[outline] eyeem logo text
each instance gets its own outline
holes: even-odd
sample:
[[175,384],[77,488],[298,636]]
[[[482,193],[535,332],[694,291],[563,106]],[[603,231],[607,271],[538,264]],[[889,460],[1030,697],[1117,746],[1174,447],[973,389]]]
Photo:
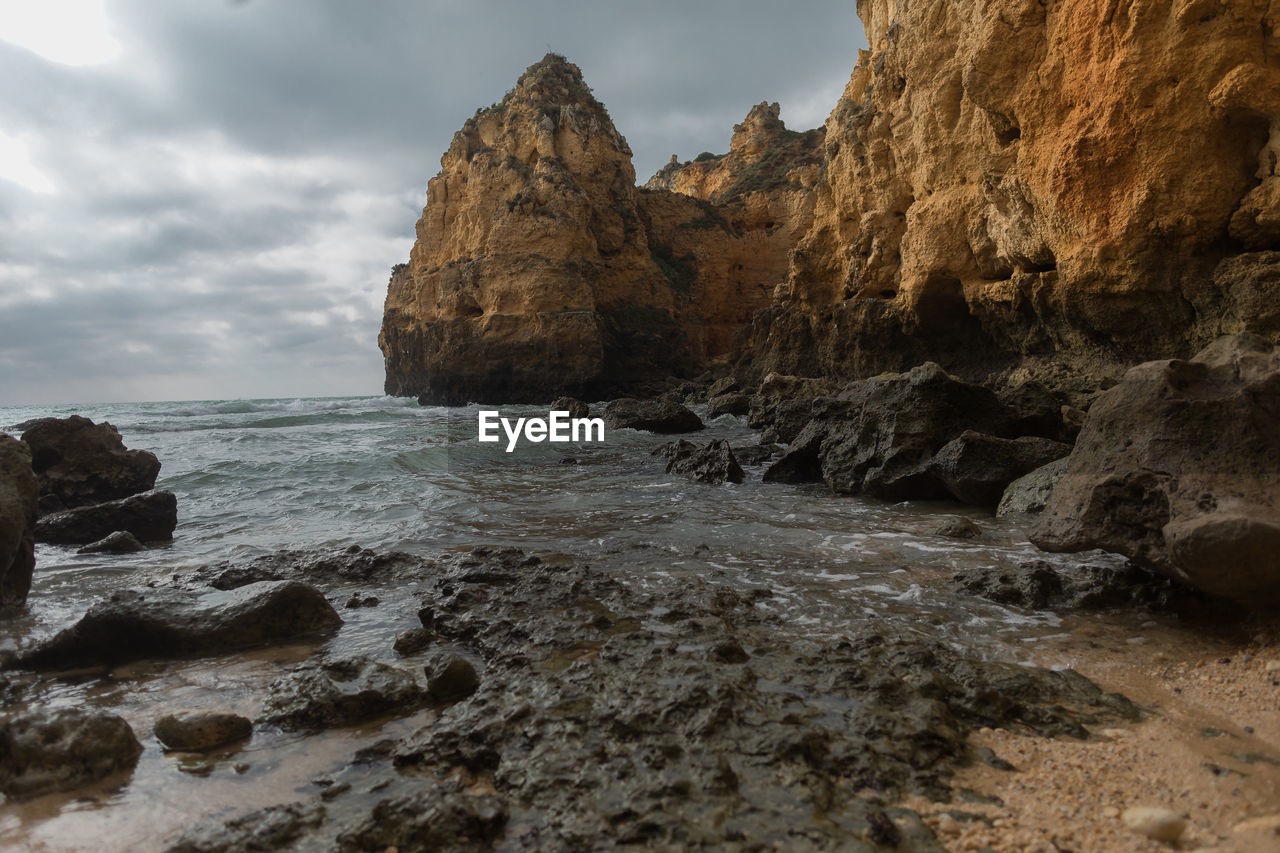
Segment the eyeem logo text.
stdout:
[[505,434],[507,441],[506,452],[513,452],[521,437],[532,443],[547,441],[555,443],[604,441],[605,426],[602,418],[571,418],[569,411],[557,410],[550,411],[547,418],[531,417],[520,417],[513,421],[500,415],[500,411],[482,410],[478,414],[478,438],[479,442],[494,443],[502,441],[499,429]]

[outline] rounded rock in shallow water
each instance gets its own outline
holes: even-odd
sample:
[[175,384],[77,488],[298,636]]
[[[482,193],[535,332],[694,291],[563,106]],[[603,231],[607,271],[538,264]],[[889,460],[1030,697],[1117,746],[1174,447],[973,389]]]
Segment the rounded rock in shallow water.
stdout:
[[133,534],[126,531],[116,531],[101,539],[77,549],[77,554],[90,554],[99,553],[118,554],[135,553],[148,549]]
[[471,663],[461,656],[454,654],[444,654],[425,667],[428,678],[428,693],[434,701],[450,701],[464,698],[474,693],[479,685],[479,677]]
[[397,654],[403,656],[409,656],[417,653],[425,649],[431,644],[432,634],[424,628],[411,628],[397,635],[393,647]]
[[252,721],[238,715],[225,712],[192,710],[166,715],[157,720],[154,727],[155,736],[168,750],[202,751],[250,737],[252,733]]
[[41,708],[13,716],[0,726],[0,792],[12,799],[23,799],[51,792],[71,790],[104,778],[117,771],[130,769],[135,765],[142,748],[128,723],[119,716],[103,712],[71,708],[53,710]]
[[1178,814],[1170,810],[1157,807],[1136,807],[1127,809],[1120,818],[1128,828],[1151,839],[1167,843],[1175,843],[1186,829],[1186,820]]

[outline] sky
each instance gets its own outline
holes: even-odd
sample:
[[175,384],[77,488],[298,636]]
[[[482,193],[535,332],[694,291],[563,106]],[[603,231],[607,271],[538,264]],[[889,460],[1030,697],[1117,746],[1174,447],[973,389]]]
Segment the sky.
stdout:
[[183,0],[0,0],[0,405],[381,394],[384,369],[376,341],[390,268],[407,260],[427,187],[454,132],[477,108],[500,100],[526,67],[553,50],[576,62],[633,150],[640,183],[670,159],[727,150],[733,125],[760,101],[778,101],[789,128],[820,126],[836,102],[865,43],[853,0],[631,0]]

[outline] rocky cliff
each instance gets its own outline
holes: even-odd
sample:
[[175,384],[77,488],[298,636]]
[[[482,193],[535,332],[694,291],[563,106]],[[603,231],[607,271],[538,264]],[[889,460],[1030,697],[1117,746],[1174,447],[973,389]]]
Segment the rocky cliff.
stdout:
[[857,376],[932,360],[973,376],[1013,365],[1048,378],[1104,377],[1120,363],[1166,355],[1189,355],[1197,345],[1224,331],[1280,335],[1280,255],[1267,251],[1280,248],[1280,4],[1258,0],[1068,0],[1058,3],[988,0],[972,5],[863,0],[857,5],[869,42],[826,126],[824,179],[817,192],[814,223],[799,247],[778,301],[756,319],[737,356],[741,371]]
[[[810,186],[818,169],[813,141],[801,146],[781,125],[773,108],[770,132],[786,136],[766,178],[737,188],[733,219],[702,198],[661,189],[637,189],[629,146],[584,82],[578,67],[550,54],[529,69],[501,102],[477,113],[456,135],[431,182],[409,263],[396,267],[389,285],[380,344],[386,360],[386,392],[436,403],[547,401],[562,394],[599,398],[728,354],[733,335],[773,299],[773,285],[787,274],[788,254],[808,226],[812,193],[787,177],[789,162],[807,155]],[[737,170],[754,161],[732,152],[723,158]],[[759,134],[747,131],[735,151]]]

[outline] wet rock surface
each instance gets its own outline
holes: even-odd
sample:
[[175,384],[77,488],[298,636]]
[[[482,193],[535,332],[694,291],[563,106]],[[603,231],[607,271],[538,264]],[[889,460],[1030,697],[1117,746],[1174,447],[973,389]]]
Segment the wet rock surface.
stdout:
[[225,652],[309,635],[337,628],[342,620],[320,591],[311,586],[294,581],[256,583],[230,592],[214,592],[201,595],[168,590],[124,590],[91,607],[77,623],[16,658],[12,666],[31,669],[67,668],[119,663],[148,658],[176,658]]
[[413,674],[397,667],[364,658],[358,658],[304,665],[269,684],[261,720],[288,729],[318,729],[351,725],[390,714],[408,714],[425,703],[426,693]]
[[484,673],[468,694],[456,694],[421,729],[360,753],[359,774],[392,772],[378,802],[349,798],[336,776],[333,796],[314,795],[314,823],[300,824],[297,812],[245,817],[221,837],[236,840],[250,824],[287,825],[291,844],[328,849],[480,849],[493,843],[512,850],[587,848],[631,844],[665,847],[726,846],[842,850],[942,850],[942,846],[914,813],[887,805],[901,791],[943,795],[952,767],[973,757],[964,735],[979,725],[1082,738],[1091,724],[1137,714],[1136,708],[1070,671],[1052,672],[962,657],[948,645],[886,630],[873,619],[849,625],[828,640],[807,639],[782,629],[786,616],[763,606],[773,595],[768,589],[734,589],[688,577],[636,587],[583,566],[544,563],[515,549],[477,549],[439,561],[423,594],[419,619],[442,646],[433,668],[477,660]]
[[699,446],[683,439],[660,448],[654,453],[668,459],[665,472],[679,475],[695,482],[717,485],[727,483],[742,483],[746,477],[728,442],[724,440],[714,440],[705,445]]
[[34,550],[34,529],[37,513],[38,482],[31,468],[31,455],[27,446],[7,435],[0,434],[0,615],[20,608],[25,604],[30,587],[35,563]]
[[1070,445],[1037,436],[1024,436],[1017,439],[1006,439],[967,430],[946,444],[934,455],[931,465],[934,474],[952,497],[962,502],[980,506],[996,506],[1008,485],[1017,479],[1053,461],[1066,457],[1071,451]]
[[996,514],[1000,516],[1019,514],[1032,515],[1042,512],[1048,501],[1053,489],[1065,474],[1069,463],[1068,457],[1063,457],[1034,470],[1016,479],[1007,486],[997,507]]
[[224,823],[216,820],[203,822],[190,830],[166,849],[166,853],[230,853],[234,851],[248,853],[286,849],[308,831],[320,825],[325,815],[324,806],[292,803],[272,806],[252,812]]
[[90,419],[75,415],[66,418],[47,418],[28,423],[21,439],[31,448],[33,468],[40,482],[41,513],[51,512],[121,499],[153,489],[161,464],[154,454],[140,450],[128,450],[115,426],[105,422],[96,424]]
[[41,708],[14,715],[0,722],[0,793],[14,799],[24,799],[51,792],[71,790],[133,767],[143,749],[126,721],[117,715],[94,710],[69,708],[55,709]]
[[133,534],[125,531],[117,531],[101,539],[77,549],[78,554],[95,554],[99,553],[114,554],[121,554],[134,553],[146,550],[146,546],[141,543]]
[[707,402],[707,416],[713,418],[725,415],[745,416],[749,413],[751,406],[751,398],[743,392],[729,392],[709,398]]
[[670,400],[641,400],[623,398],[609,402],[604,409],[604,420],[609,429],[629,428],[665,434],[694,432],[704,429],[704,424],[696,414],[681,404]]
[[221,590],[232,590],[252,583],[266,581],[299,580],[320,584],[349,583],[379,583],[417,575],[429,569],[430,561],[398,551],[376,552],[358,545],[352,545],[339,551],[320,551],[290,550],[273,553],[244,562],[224,562],[200,568],[182,577],[183,582],[194,585],[206,585]]
[[190,710],[164,715],[157,720],[153,730],[158,740],[167,748],[172,750],[193,751],[205,750],[246,739],[252,735],[252,721],[234,713],[203,710]]
[[567,411],[571,418],[585,418],[589,416],[589,405],[585,402],[576,398],[570,397],[560,397],[551,403],[550,410],[555,411]]
[[57,512],[41,517],[36,526],[36,537],[38,541],[51,544],[81,544],[94,543],[116,532],[127,532],[143,542],[170,541],[177,523],[177,504],[175,495],[170,491],[156,490],[124,498]]
[[1103,393],[1093,404],[1065,473],[1032,529],[1031,541],[1049,551],[1076,551],[1099,548],[1124,555],[1149,568],[1179,578],[1213,594],[1255,604],[1280,600],[1280,430],[1276,430],[1275,413],[1280,410],[1280,351],[1258,336],[1240,335],[1219,339],[1192,359],[1148,362],[1130,370],[1120,384]]
[[1166,609],[1183,608],[1200,603],[1203,597],[1187,586],[1129,563],[1122,567],[1082,565],[1069,572],[1062,571],[1043,561],[1031,561],[1012,571],[987,571],[979,570],[957,573],[952,580],[952,586],[966,593],[983,597],[1001,604],[1035,610],[1046,609],[1080,610],[1137,607]]

